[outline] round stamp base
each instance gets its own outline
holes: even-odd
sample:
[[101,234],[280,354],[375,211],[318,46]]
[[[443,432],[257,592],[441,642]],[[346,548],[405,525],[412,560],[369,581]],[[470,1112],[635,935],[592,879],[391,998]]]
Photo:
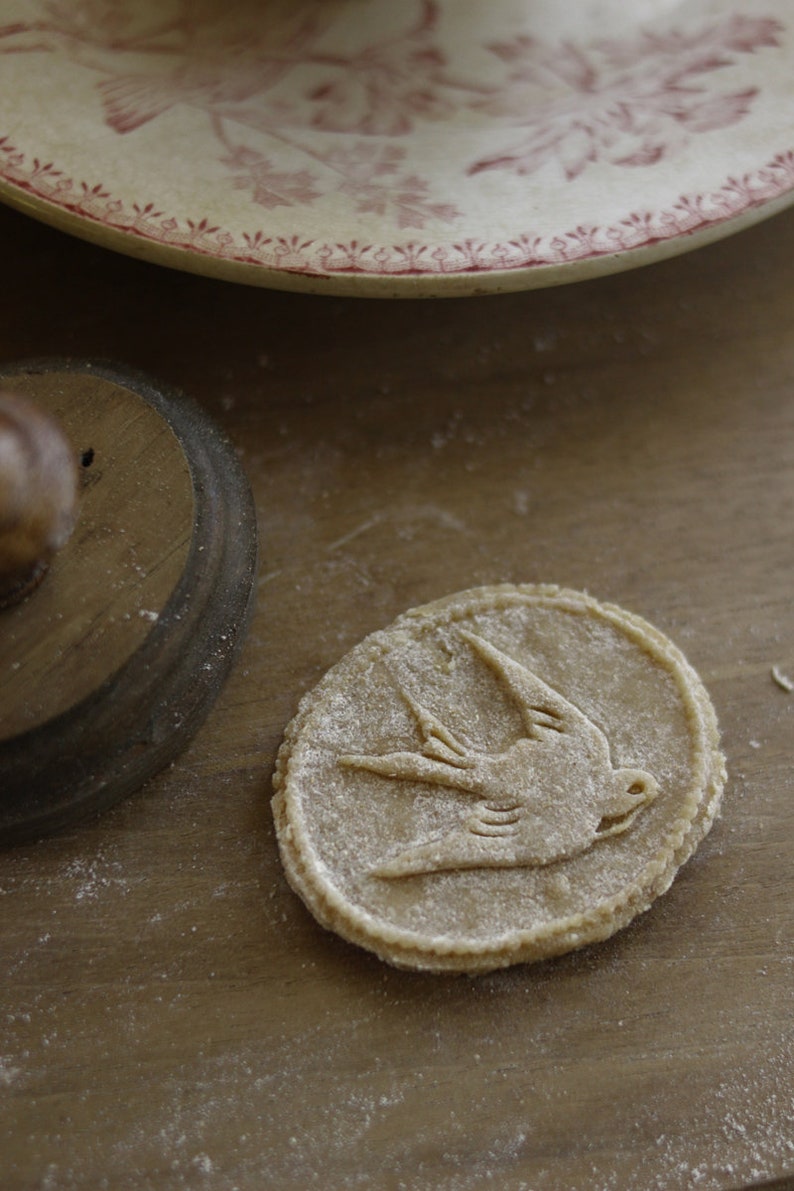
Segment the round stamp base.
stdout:
[[181,395],[165,392],[146,378],[90,362],[26,362],[0,372],[0,385],[36,402],[59,420],[81,463],[77,528],[28,597],[0,612],[0,843],[9,844],[41,836],[107,807],[135,789],[174,758],[199,727],[217,695],[242,642],[252,608],[257,552],[255,515],[250,491],[233,449],[199,407]]

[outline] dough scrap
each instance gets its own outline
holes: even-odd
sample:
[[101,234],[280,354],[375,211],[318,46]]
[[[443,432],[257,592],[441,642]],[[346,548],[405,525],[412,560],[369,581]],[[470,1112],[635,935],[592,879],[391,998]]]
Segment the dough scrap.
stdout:
[[288,881],[322,925],[401,968],[474,973],[547,958],[608,937],[645,910],[666,890],[715,820],[726,775],[714,710],[702,682],[678,649],[661,633],[635,614],[559,587],[503,584],[461,592],[404,613],[390,627],[369,635],[340,660],[302,701],[287,731],[275,765],[273,809],[280,853]]

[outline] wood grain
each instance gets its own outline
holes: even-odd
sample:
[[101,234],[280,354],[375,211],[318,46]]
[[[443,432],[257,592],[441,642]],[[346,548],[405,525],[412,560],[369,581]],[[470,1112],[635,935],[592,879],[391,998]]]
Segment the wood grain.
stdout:
[[[266,293],[203,280],[112,256],[4,211],[0,216],[6,274],[0,356],[71,354],[123,360],[193,394],[231,435],[253,487],[261,531],[259,605],[243,655],[212,714],[180,762],[97,822],[0,856],[4,914],[0,952],[0,1034],[3,1179],[8,1188],[372,1188],[644,1191],[736,1188],[793,1176],[794,697],[773,681],[772,665],[794,677],[794,370],[793,213],[680,259],[581,285],[498,298],[399,304]],[[473,980],[402,974],[320,930],[287,888],[279,867],[268,804],[273,757],[300,696],[355,642],[411,605],[482,582],[560,582],[637,611],[673,638],[701,673],[718,708],[730,773],[721,820],[670,890],[647,915],[606,943],[554,961]]]

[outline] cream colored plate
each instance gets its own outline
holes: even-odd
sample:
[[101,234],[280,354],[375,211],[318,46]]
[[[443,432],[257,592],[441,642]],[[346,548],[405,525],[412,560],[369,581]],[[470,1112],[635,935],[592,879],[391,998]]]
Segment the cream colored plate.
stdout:
[[468,591],[411,611],[352,650],[304,700],[285,738],[276,769],[274,811],[282,857],[289,880],[321,923],[401,967],[474,972],[555,955],[608,936],[646,909],[668,886],[711,825],[725,780],[715,716],[700,680],[677,649],[649,624],[619,608],[558,588],[505,585]]
[[275,0],[0,0],[0,198],[59,227],[133,255],[212,276],[281,288],[374,295],[453,295],[550,285],[618,270],[684,251],[739,229],[788,205],[794,192],[794,35],[789,0],[687,0],[582,0],[574,5],[543,0]]

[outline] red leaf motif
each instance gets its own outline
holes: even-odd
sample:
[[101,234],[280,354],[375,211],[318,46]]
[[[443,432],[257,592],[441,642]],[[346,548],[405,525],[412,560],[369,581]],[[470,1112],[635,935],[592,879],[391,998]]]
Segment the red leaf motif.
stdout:
[[95,184],[92,188],[84,180],[79,184],[85,196],[85,197],[104,198],[110,198],[109,192],[102,187],[101,184]]
[[780,44],[779,37],[783,27],[778,20],[770,18],[752,18],[737,14],[726,23],[725,34],[725,42],[728,47],[738,52],[750,53],[762,47],[773,47]]
[[624,166],[644,166],[656,164],[665,155],[665,144],[646,142],[633,153],[613,159],[613,164]]
[[266,209],[273,209],[277,207],[309,204],[321,195],[316,186],[317,179],[307,170],[278,170],[269,159],[242,146],[220,160],[234,171],[232,181],[235,188],[251,190],[253,201]]
[[758,93],[758,88],[750,88],[743,91],[728,95],[720,95],[708,100],[695,104],[681,115],[680,122],[693,132],[704,132],[728,126],[740,121],[747,113],[753,100]]
[[331,149],[324,157],[325,162],[340,175],[339,192],[350,196],[355,202],[357,212],[384,216],[391,213],[400,229],[410,227],[423,228],[431,218],[449,222],[459,217],[459,211],[451,204],[432,201],[429,195],[430,186],[427,180],[415,174],[399,174],[398,170],[406,151],[402,147],[365,141],[359,141],[348,147]]
[[161,216],[164,212],[154,209],[154,203],[150,202],[143,207],[142,207],[137,203],[133,203],[133,209],[139,218],[144,218],[155,219]]
[[491,115],[509,119],[522,130],[497,151],[472,163],[469,174],[498,169],[529,175],[547,164],[556,164],[570,181],[597,160],[624,167],[648,167],[673,154],[690,137],[730,126],[747,116],[758,88],[716,93],[711,78],[718,70],[733,65],[736,55],[778,45],[781,26],[778,21],[733,17],[692,29],[649,29],[633,37],[595,42],[585,49],[566,42],[554,48],[524,35],[488,48],[509,66],[504,86],[471,105]]
[[558,145],[558,153],[560,162],[568,179],[574,178],[584,169],[588,162],[596,160],[597,152],[594,138],[591,132],[583,127],[574,125],[565,136],[560,138]]
[[263,232],[260,230],[252,235],[249,233],[243,233],[243,239],[248,248],[255,249],[271,243],[271,237],[265,237]]
[[437,8],[435,0],[424,0],[418,19],[400,34],[373,44],[354,54],[341,58],[334,64],[327,64],[322,78],[306,94],[316,109],[311,118],[313,126],[325,131],[387,136],[403,135],[411,131],[417,121],[443,119],[455,113],[455,103],[446,90],[443,75],[446,59],[434,42]]
[[187,223],[192,235],[197,236],[211,235],[219,230],[219,226],[210,226],[206,217],[201,219],[197,224],[188,218]]

